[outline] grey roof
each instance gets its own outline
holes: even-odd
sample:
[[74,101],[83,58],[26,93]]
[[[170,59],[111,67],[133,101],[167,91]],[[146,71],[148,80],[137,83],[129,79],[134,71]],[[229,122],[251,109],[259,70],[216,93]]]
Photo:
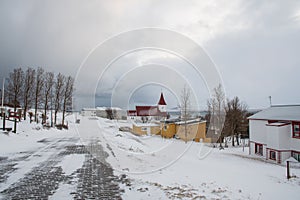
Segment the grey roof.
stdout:
[[274,120],[293,121],[300,121],[300,105],[275,105],[277,106],[273,106],[259,112],[249,117],[248,119],[255,119]]

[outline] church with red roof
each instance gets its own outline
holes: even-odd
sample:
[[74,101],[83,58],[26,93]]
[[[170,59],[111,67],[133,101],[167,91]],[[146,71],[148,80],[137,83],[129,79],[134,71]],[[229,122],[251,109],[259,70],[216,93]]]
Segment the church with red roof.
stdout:
[[132,118],[139,117],[144,121],[143,119],[147,119],[145,120],[147,121],[153,118],[156,119],[161,120],[159,119],[166,118],[167,116],[167,112],[166,107],[167,105],[163,95],[163,93],[161,93],[159,100],[157,104],[158,105],[150,106],[136,106],[136,110],[129,110],[127,111],[127,115]]

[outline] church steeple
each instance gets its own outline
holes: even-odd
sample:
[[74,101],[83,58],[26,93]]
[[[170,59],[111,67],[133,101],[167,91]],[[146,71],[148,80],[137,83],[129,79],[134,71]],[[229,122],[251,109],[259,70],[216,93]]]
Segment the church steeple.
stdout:
[[163,93],[161,91],[161,95],[159,100],[158,105],[167,105],[164,99]]
[[167,104],[166,103],[164,99],[163,93],[161,92],[160,98],[158,104],[158,110],[161,112],[166,113],[167,112],[166,107]]

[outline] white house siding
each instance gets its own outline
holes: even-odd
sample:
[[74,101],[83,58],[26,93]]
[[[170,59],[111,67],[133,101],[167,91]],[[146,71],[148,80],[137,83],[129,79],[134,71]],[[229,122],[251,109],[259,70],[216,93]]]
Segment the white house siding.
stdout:
[[268,148],[270,148],[280,150],[288,150],[290,149],[291,127],[291,125],[281,126],[272,126],[268,125],[266,126],[267,130],[266,134],[267,136],[267,140]]
[[254,141],[262,144],[266,144],[266,139],[267,141],[266,134],[266,125],[268,122],[264,120],[251,120],[249,121],[250,137],[250,141]]
[[283,126],[277,127],[279,135],[278,133],[278,136],[279,144],[278,149],[281,150],[290,150],[291,146],[291,125],[285,125],[287,126]]
[[279,145],[279,149],[283,151],[280,152],[281,155],[280,158],[278,158],[277,162],[280,163],[284,162],[286,160],[291,157],[291,151],[287,151],[293,149],[291,145],[292,139],[291,141],[292,129],[292,125],[287,125],[285,126],[278,127],[279,129],[279,141],[280,141]]
[[271,150],[275,150],[276,152],[276,161],[273,162],[281,163],[283,162],[290,157],[291,157],[291,150],[298,151],[295,149],[299,149],[300,143],[299,139],[296,139],[292,138],[292,125],[286,125],[284,126],[267,126],[267,136],[268,134],[267,146],[266,159],[269,159],[269,151]]
[[300,139],[292,138],[292,126],[291,124],[283,126],[270,126],[266,120],[250,120],[250,142],[251,140],[250,147],[250,154],[255,155],[255,143],[263,144],[263,157],[270,161],[269,155],[271,150],[276,152],[276,160],[273,162],[282,163],[287,159],[291,157],[291,152],[292,150],[296,151],[300,151]]
[[291,148],[292,150],[300,152],[300,139],[294,138],[293,139],[291,135]]
[[266,127],[267,121],[263,120],[249,120],[250,128],[250,135],[249,133],[250,139],[250,146],[249,153],[253,155],[255,154],[255,143],[263,144],[263,155],[261,156],[265,156],[266,148],[266,136],[265,131],[266,133]]
[[289,158],[291,157],[291,152],[289,151],[285,151],[281,152],[281,162],[283,162]]
[[278,127],[274,126],[266,126],[266,134],[265,134],[267,137],[266,144],[268,144],[268,148],[275,149],[279,149],[279,134]]

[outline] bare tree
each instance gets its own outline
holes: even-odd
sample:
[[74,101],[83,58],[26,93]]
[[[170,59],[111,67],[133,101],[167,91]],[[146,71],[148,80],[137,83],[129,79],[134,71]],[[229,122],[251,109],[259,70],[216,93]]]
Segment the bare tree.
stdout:
[[208,101],[208,109],[210,113],[210,125],[209,125],[211,130],[217,137],[218,135],[218,141],[220,145],[220,148],[223,148],[222,144],[224,136],[222,131],[224,122],[225,120],[225,108],[224,110],[225,102],[225,95],[223,91],[222,86],[220,83],[214,90],[213,97],[209,100]]
[[27,111],[30,106],[31,105],[34,92],[33,93],[35,78],[35,70],[32,68],[28,68],[25,73],[23,89],[23,97],[24,115],[24,120],[26,120],[26,115]]
[[[216,111],[215,112],[216,106],[216,102],[214,98],[210,98],[212,99],[208,99],[207,102],[207,110],[208,112],[205,118],[208,122],[209,123],[213,124],[212,125],[216,123],[214,123],[215,119]],[[214,127],[212,127],[210,128],[214,129]]]
[[45,73],[44,84],[44,93],[43,91],[44,97],[44,110],[43,123],[46,123],[47,116],[47,112],[50,100],[52,97],[52,88],[54,84],[54,73],[52,72],[47,72]]
[[226,113],[226,117],[224,126],[223,131],[227,136],[232,136],[232,146],[235,146],[234,137],[236,137],[237,145],[239,145],[239,139],[238,137],[239,133],[245,132],[247,128],[248,127],[244,125],[247,120],[247,108],[246,104],[240,101],[238,97],[234,97],[232,100],[228,100],[225,107]]
[[106,111],[107,118],[111,120],[114,119],[114,114],[112,108],[107,107],[105,111]]
[[62,125],[64,125],[65,118],[65,114],[68,107],[70,108],[72,105],[72,99],[74,87],[74,80],[71,76],[67,76],[69,77],[65,78],[64,90],[63,101],[63,107],[62,112],[63,110],[62,117]]
[[185,140],[185,142],[187,142],[188,126],[187,122],[190,116],[190,89],[185,85],[183,89],[182,88],[181,97],[181,118],[184,122]]
[[54,123],[56,126],[57,118],[57,114],[58,112],[61,108],[62,99],[61,97],[64,92],[64,84],[65,78],[60,72],[56,77],[56,81],[54,87]]
[[38,122],[38,117],[37,115],[38,107],[41,101],[42,91],[44,84],[44,69],[40,67],[37,70],[36,74],[35,89],[35,102],[34,100],[35,108],[35,112],[34,116],[35,118],[35,122]]
[[[22,92],[22,88],[24,79],[24,73],[22,69],[20,68],[16,68],[18,69],[14,69],[13,72],[10,73],[9,78],[10,78],[9,81],[8,90],[11,91],[12,97],[13,95],[13,99],[12,103],[14,108],[14,117],[15,115],[14,124],[14,131],[12,132],[16,133],[16,128],[17,122],[16,115],[17,107],[20,106],[20,101]],[[21,117],[20,115],[19,117]]]

